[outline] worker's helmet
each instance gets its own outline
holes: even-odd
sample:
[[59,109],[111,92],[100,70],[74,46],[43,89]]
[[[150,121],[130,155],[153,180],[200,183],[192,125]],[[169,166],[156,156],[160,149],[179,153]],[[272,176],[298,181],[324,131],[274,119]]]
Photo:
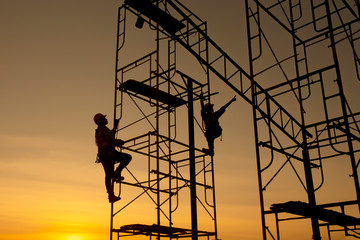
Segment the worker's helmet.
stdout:
[[212,109],[213,108],[213,104],[207,103],[204,105],[204,109],[207,110]]
[[105,119],[106,115],[100,114],[102,113],[97,113],[94,117],[94,121],[97,125],[98,124],[104,119]]

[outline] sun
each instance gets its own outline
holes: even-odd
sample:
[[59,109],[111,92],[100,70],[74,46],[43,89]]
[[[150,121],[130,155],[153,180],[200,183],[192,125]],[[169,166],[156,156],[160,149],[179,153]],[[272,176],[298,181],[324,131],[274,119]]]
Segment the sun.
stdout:
[[71,234],[73,235],[69,235],[65,236],[64,240],[84,240],[84,237],[81,235],[75,234]]

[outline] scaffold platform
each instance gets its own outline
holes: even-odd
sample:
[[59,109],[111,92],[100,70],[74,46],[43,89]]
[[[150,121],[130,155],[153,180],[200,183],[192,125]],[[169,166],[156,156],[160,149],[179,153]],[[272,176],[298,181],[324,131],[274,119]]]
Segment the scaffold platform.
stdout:
[[312,206],[307,203],[302,202],[298,201],[289,201],[289,202],[277,204],[273,204],[270,209],[276,212],[285,212],[305,217],[309,218],[311,217],[315,217],[320,220],[328,223],[331,225],[337,225],[345,227],[348,226],[354,226],[360,224],[360,219],[336,211],[323,208],[320,206]]
[[[172,227],[164,226],[153,224],[154,225],[136,224],[132,224],[130,225],[126,225],[122,226],[118,229],[113,229],[113,232],[117,232],[118,234],[122,233],[124,234],[135,235],[156,236],[160,235],[160,237],[169,237],[176,238],[191,237],[192,235],[192,230],[190,229]],[[198,236],[214,236],[216,232],[198,231]]]
[[181,98],[171,95],[154,87],[152,87],[141,82],[131,79],[123,83],[120,87],[123,90],[127,91],[128,93],[131,92],[156,100],[157,99],[161,102],[170,106],[174,107],[178,107],[185,104],[187,102]]

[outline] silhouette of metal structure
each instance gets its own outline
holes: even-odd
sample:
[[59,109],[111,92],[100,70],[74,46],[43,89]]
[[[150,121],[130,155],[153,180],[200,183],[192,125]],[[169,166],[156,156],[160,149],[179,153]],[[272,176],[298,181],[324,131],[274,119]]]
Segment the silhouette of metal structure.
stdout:
[[[309,219],[313,239],[317,240],[321,239],[321,227],[325,227],[329,240],[334,232],[343,231],[346,236],[360,237],[359,224],[360,191],[358,174],[359,156],[359,113],[352,112],[345,96],[343,82],[356,81],[359,76],[359,34],[360,24],[359,20],[360,6],[358,1],[291,1],[246,1],[246,10],[249,49],[250,79],[258,83],[263,82],[264,89],[254,86],[252,92],[259,184],[263,234],[263,239],[280,239],[282,222]],[[277,203],[266,198],[278,179],[288,166],[298,180],[299,185],[304,197],[301,201],[288,196],[287,202]],[[339,192],[330,184],[338,178],[349,175],[352,177],[353,192],[351,196],[324,199],[322,189],[328,192]],[[327,169],[330,163],[339,166],[349,165],[347,169],[339,168],[338,172],[330,174]],[[354,66],[355,71],[349,74],[346,65]],[[270,216],[274,216],[273,227],[270,227]],[[275,102],[281,103],[286,110],[277,106]],[[285,95],[288,103],[282,101]],[[263,108],[264,113],[256,109]]]
[[[125,141],[124,148],[137,156],[145,156],[144,165],[147,165],[146,173],[139,176],[129,171],[131,177],[114,186],[120,195],[122,187],[127,185],[141,190],[129,202],[120,201],[111,204],[111,239],[127,236],[140,235],[168,239],[210,237],[217,239],[216,204],[215,200],[214,171],[212,158],[201,147],[195,146],[195,120],[198,128],[202,126],[194,117],[194,104],[202,92],[209,99],[209,84],[207,79],[201,83],[180,71],[176,67],[176,43],[169,33],[174,34],[186,28],[184,24],[168,14],[163,2],[155,3],[148,1],[125,1],[124,5],[118,9],[118,23],[116,65],[115,102],[114,113],[115,119],[126,119],[123,115],[123,110],[129,102],[135,105],[134,109],[142,114],[126,126],[118,130],[119,135],[129,131],[133,134],[134,126],[140,134],[131,137]],[[119,57],[126,38],[125,31],[128,14],[137,17],[136,27],[141,28],[145,21],[153,32],[156,44],[154,51],[123,67],[118,67]],[[130,204],[135,205],[136,200],[144,196],[150,199],[155,209],[153,222],[129,224],[118,227],[117,222],[121,218],[121,214]],[[187,199],[190,191],[190,210],[191,226],[184,224],[178,226],[173,216],[181,209],[180,200],[184,194]],[[205,214],[208,224],[205,230],[198,228],[198,215],[202,210]],[[188,116],[187,124],[179,131],[177,116],[178,111]],[[141,129],[136,128],[140,123]]]
[[[321,239],[321,229],[325,227],[329,240],[334,232],[343,231],[346,236],[360,237],[359,227],[360,191],[358,174],[360,143],[360,113],[352,112],[345,96],[343,81],[356,81],[355,76],[359,79],[359,21],[360,7],[358,1],[351,1],[253,0],[244,0],[248,44],[249,70],[245,71],[207,35],[207,24],[177,0],[127,0],[119,9],[117,41],[114,119],[125,119],[122,114],[128,100],[135,104],[142,116],[117,131],[122,134],[140,122],[146,122],[149,128],[136,129],[139,135],[126,140],[124,149],[147,158],[147,179],[139,178],[129,170],[130,178],[115,186],[121,194],[122,186],[129,185],[142,191],[126,204],[121,201],[111,204],[111,238],[136,235],[173,239],[184,238],[197,239],[201,237],[218,239],[217,226],[213,158],[195,144],[194,138],[201,126],[194,116],[194,105],[202,91],[209,100],[212,93],[210,86],[213,81],[222,81],[252,107],[260,201],[262,235],[263,239],[280,239],[283,221],[308,221],[311,229],[311,235],[316,240]],[[137,18],[136,26],[140,28],[145,24],[151,28],[155,34],[156,50],[123,67],[118,66],[120,53],[125,42],[125,32],[128,15]],[[117,222],[122,211],[142,196],[148,197],[155,206],[156,211],[154,224],[132,224],[119,227]],[[340,175],[344,176],[351,175],[354,192],[351,198],[345,195],[343,200],[318,199],[318,194],[326,185],[327,179],[336,179]],[[198,60],[206,76],[204,80],[196,80],[176,68],[176,49],[179,44]],[[287,197],[286,202],[277,202],[277,197],[270,191],[279,183],[284,172],[288,174],[289,170],[299,184],[290,188],[300,187],[299,195]],[[177,226],[175,218],[183,192],[190,193],[191,226]],[[356,74],[349,75],[349,71],[344,70],[338,52],[345,45],[349,48],[345,59],[351,58]],[[326,165],[330,162],[350,165],[348,172],[340,171],[335,174],[327,174]],[[212,224],[200,230],[198,216],[200,209],[205,211]],[[188,124],[180,130],[176,115],[179,111],[187,114]],[[186,138],[182,136],[186,132]]]

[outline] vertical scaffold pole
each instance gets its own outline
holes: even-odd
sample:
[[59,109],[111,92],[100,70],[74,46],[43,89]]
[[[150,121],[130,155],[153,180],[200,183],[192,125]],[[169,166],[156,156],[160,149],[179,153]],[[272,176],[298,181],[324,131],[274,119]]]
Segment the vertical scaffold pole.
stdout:
[[110,227],[110,240],[112,240],[113,230],[113,215],[114,203],[111,203],[111,212]]
[[336,80],[339,90],[341,100],[340,100],[342,111],[343,116],[343,120],[345,128],[348,147],[349,147],[348,154],[350,158],[350,161],[352,169],[352,176],[354,180],[355,191],[357,199],[358,208],[360,213],[360,186],[357,169],[358,167],[356,163],[355,155],[354,154],[354,150],[351,137],[350,132],[346,102],[345,96],[343,88],[339,62],[337,54],[336,46],[335,41],[335,35],[332,21],[330,11],[330,7],[328,2],[326,2],[325,5],[326,6],[327,18],[329,29],[329,36],[331,44],[331,47],[333,58],[336,68],[337,79]]
[[255,147],[256,157],[258,181],[258,185],[260,201],[261,222],[262,230],[262,239],[265,240],[267,239],[266,230],[265,211],[264,200],[263,189],[262,176],[261,161],[259,147],[259,132],[256,120],[257,119],[256,110],[256,88],[254,82],[254,74],[253,63],[252,48],[250,34],[250,20],[249,12],[250,10],[248,0],[245,0],[245,9],[247,22],[246,23],[247,27],[248,43],[249,65],[250,70],[251,92],[252,92],[251,97],[252,105],[253,121],[255,141]]
[[189,150],[190,172],[190,192],[191,204],[192,236],[192,240],[197,240],[198,238],[197,233],[198,229],[197,222],[197,209],[196,178],[195,155],[195,151],[194,128],[193,95],[193,84],[192,79],[189,78],[188,81],[187,92],[188,90],[188,118],[189,140]]

